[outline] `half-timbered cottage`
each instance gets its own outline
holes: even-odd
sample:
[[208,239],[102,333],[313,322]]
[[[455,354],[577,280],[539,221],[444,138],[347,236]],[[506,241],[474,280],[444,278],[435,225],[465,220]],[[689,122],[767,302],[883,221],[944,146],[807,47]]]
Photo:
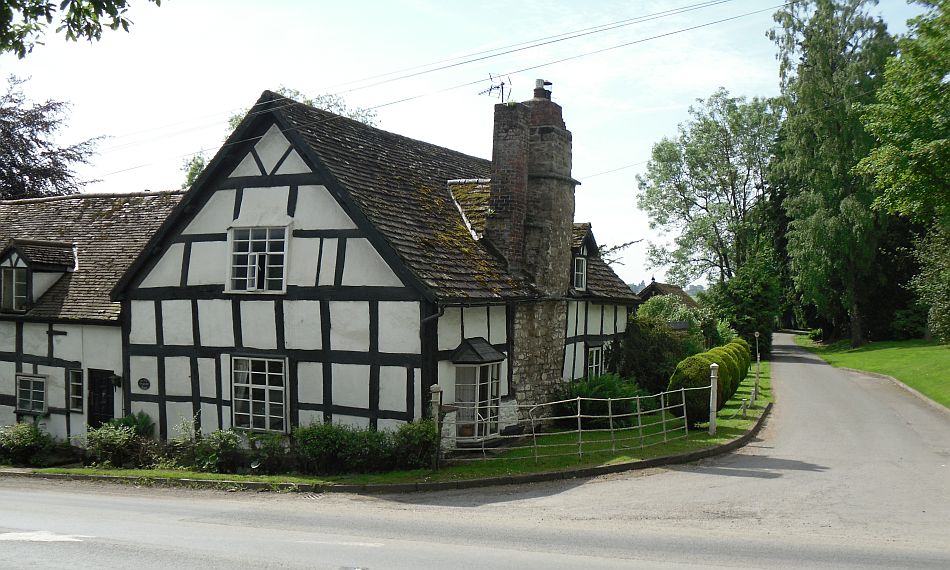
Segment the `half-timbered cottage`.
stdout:
[[[563,381],[603,371],[603,345],[624,329],[628,312],[638,299],[599,257],[589,224],[573,224],[575,180],[571,179],[571,136],[549,91],[540,83],[530,102],[496,105],[492,162],[391,133],[265,92],[185,195],[135,196],[164,202],[137,231],[151,236],[135,242],[136,260],[117,265],[108,302],[115,359],[109,366],[116,389],[114,414],[144,411],[156,420],[161,437],[175,436],[175,426],[193,419],[202,431],[230,428],[284,433],[297,425],[329,421],[383,429],[424,416],[430,386],[440,384],[445,402],[458,404],[458,436],[490,437],[518,418],[514,404],[544,401]],[[11,370],[0,374],[0,407],[9,417],[56,410],[51,397],[41,405],[19,394],[21,379],[49,377],[48,362],[55,362],[64,370],[89,368],[84,353],[52,361],[27,356],[19,332],[47,299],[37,287],[53,279],[35,275],[65,267],[61,281],[85,271],[83,243],[69,268],[65,245],[47,245],[48,259],[16,241],[5,255],[37,264],[27,281],[39,293],[0,314],[0,356]],[[76,238],[53,236],[24,227],[8,238],[76,243]],[[33,217],[28,208],[8,202],[14,216]],[[47,325],[49,343],[57,342],[58,320]],[[17,297],[22,278],[11,276],[11,299]],[[68,398],[70,380],[52,388]]]

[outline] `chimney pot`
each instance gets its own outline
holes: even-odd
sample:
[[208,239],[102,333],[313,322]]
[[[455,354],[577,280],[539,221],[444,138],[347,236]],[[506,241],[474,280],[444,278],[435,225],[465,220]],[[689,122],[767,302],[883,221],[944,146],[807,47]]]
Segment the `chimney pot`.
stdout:
[[544,88],[547,86],[551,86],[552,83],[543,79],[536,79],[536,83],[533,95],[535,99],[542,99],[551,100],[551,91]]

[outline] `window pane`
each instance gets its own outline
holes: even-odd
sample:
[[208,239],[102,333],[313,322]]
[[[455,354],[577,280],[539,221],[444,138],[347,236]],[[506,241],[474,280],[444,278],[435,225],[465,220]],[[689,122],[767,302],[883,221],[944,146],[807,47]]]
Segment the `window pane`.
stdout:
[[233,235],[235,240],[248,240],[250,236],[250,231],[246,229],[235,229]]

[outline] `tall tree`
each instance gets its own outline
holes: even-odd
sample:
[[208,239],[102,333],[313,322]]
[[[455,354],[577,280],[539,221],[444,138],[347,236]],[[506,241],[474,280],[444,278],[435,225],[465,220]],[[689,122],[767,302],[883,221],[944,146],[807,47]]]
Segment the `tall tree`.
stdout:
[[63,102],[49,100],[42,103],[29,103],[20,87],[25,81],[11,76],[8,80],[6,92],[0,98],[0,199],[14,199],[76,193],[87,183],[78,179],[73,169],[74,165],[87,163],[94,150],[97,139],[92,139],[69,146],[61,147],[52,141],[53,136],[63,127],[68,105]]
[[673,240],[673,248],[651,244],[649,254],[653,265],[671,265],[669,275],[674,282],[685,283],[704,275],[716,280],[726,280],[734,276],[746,261],[768,244],[754,219],[756,210],[767,193],[765,176],[779,124],[779,117],[767,100],[755,98],[747,102],[743,97],[730,97],[725,88],[720,90],[690,109],[690,119],[679,127],[680,133],[676,139],[665,138],[655,145],[645,175],[638,178],[639,187],[638,206],[649,214],[651,227],[678,234]]
[[769,34],[779,48],[781,85],[786,111],[778,168],[788,185],[785,205],[789,220],[787,238],[792,277],[804,302],[813,304],[820,314],[839,332],[847,327],[853,345],[861,344],[866,336],[862,320],[870,290],[876,283],[878,239],[885,220],[870,208],[875,195],[870,180],[852,172],[855,165],[871,150],[874,141],[861,124],[857,104],[870,102],[883,77],[884,63],[895,48],[882,19],[870,17],[865,7],[877,1],[859,0],[806,0],[788,5],[773,16],[780,27]]
[[[112,30],[122,29],[127,32],[132,23],[126,16],[129,0],[62,0],[56,3],[45,0],[0,0],[0,52],[13,52],[21,59],[33,50],[34,45],[43,43],[40,39],[47,26],[58,18],[57,33],[64,32],[66,39],[74,41],[81,39],[92,41],[100,39],[104,26]],[[161,5],[161,0],[146,0],[157,5]]]
[[927,224],[936,216],[950,224],[950,0],[920,2],[931,7],[929,12],[910,21],[908,35],[898,41],[899,55],[888,60],[884,72],[884,83],[876,95],[876,102],[864,107],[862,119],[867,130],[876,138],[877,146],[857,165],[860,172],[874,176],[876,186],[882,192],[876,203],[891,212],[908,216]]

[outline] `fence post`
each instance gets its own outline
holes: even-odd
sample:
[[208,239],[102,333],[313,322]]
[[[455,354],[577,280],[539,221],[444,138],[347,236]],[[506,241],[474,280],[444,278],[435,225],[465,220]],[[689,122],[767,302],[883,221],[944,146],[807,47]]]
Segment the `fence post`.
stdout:
[[753,390],[752,392],[751,405],[756,405],[759,387],[760,369],[760,356],[758,344],[759,333],[757,330],[754,334],[756,341],[756,375]]
[[609,424],[610,434],[611,440],[612,452],[616,452],[615,440],[613,419],[612,410],[612,398],[608,398],[608,410]]
[[535,463],[538,464],[538,451],[536,431],[534,414],[534,408],[529,409],[529,417],[531,421],[532,438],[532,442],[534,454]]
[[583,454],[582,447],[583,444],[582,439],[582,431],[581,408],[581,397],[577,396],[577,433],[578,451],[579,459],[581,459]]
[[661,406],[660,410],[661,418],[661,427],[663,435],[664,442],[668,441],[667,440],[666,419],[666,414],[665,393],[660,393],[660,400]]
[[689,424],[687,412],[686,408],[686,404],[685,387],[681,388],[681,399],[683,411],[684,428],[685,432],[685,436],[688,437],[689,431]]
[[442,440],[441,411],[442,389],[437,383],[430,387],[430,395],[431,415],[434,422],[439,445],[433,458],[433,469],[438,471],[439,465],[439,458],[441,454]]
[[713,362],[710,366],[710,382],[709,411],[709,435],[716,435],[716,424],[717,408],[718,404],[717,400],[718,396],[718,373],[719,365]]
[[644,448],[644,438],[642,422],[642,412],[641,405],[640,396],[636,396],[637,408],[637,413],[638,429],[640,444],[640,448]]

